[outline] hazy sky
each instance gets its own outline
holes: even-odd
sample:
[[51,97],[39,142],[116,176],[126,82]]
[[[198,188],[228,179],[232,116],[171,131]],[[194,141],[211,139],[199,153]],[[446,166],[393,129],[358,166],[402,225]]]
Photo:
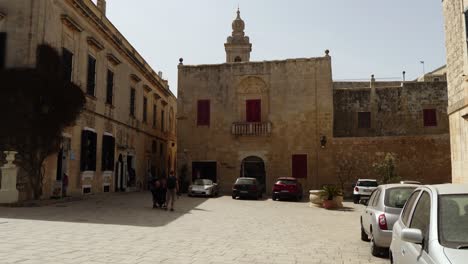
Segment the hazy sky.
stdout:
[[224,42],[232,30],[231,25],[238,5],[240,6],[241,16],[246,23],[246,33],[253,45],[251,60],[255,61],[324,56],[324,50],[329,49],[333,64],[333,80],[352,79],[368,79],[372,73],[378,78],[401,77],[403,69],[407,72],[407,79],[415,78],[423,73],[421,60],[425,61],[426,72],[445,64],[444,29],[441,4],[441,0],[263,0],[107,0],[107,16],[156,71],[162,71],[169,83],[173,92],[177,93],[177,64],[180,57],[184,57],[184,64],[215,64],[225,62]]

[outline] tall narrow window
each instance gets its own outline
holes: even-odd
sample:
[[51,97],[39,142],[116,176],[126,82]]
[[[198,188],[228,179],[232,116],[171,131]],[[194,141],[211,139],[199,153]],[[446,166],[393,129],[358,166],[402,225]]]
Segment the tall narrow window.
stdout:
[[464,13],[465,21],[465,25],[466,35],[468,38],[468,11],[467,9]]
[[371,113],[369,112],[358,112],[358,128],[371,128]]
[[2,69],[5,67],[6,55],[6,46],[7,34],[4,32],[0,32],[0,69]]
[[113,171],[114,169],[114,165],[115,145],[115,139],[113,136],[109,135],[104,135],[103,137],[102,150],[102,158],[101,163],[102,171]]
[[163,109],[161,112],[161,131],[165,132],[163,131],[165,131],[164,120],[165,112]]
[[131,88],[130,99],[130,115],[133,117],[135,117],[135,106],[136,90],[133,88]]
[[200,126],[209,126],[210,124],[210,100],[198,100],[197,109],[197,125]]
[[81,156],[80,165],[81,171],[95,171],[96,169],[96,153],[97,135],[95,132],[87,130],[83,130],[82,132],[81,145]]
[[424,109],[423,112],[424,126],[428,127],[433,126],[437,126],[437,117],[436,110],[434,109]]
[[108,70],[107,73],[107,81],[106,98],[106,103],[112,105],[113,103],[113,98],[114,80],[114,73],[110,70]]
[[157,121],[157,106],[155,103],[153,106],[153,120],[152,124],[153,122],[153,127],[156,127]]
[[96,59],[90,55],[88,55],[88,60],[87,79],[87,94],[93,96],[95,96],[96,75]]
[[143,114],[142,119],[143,117],[143,122],[146,123],[147,121],[147,104],[148,102],[146,97],[143,97]]
[[303,154],[298,154],[296,155],[292,155],[292,176],[295,178],[307,178],[307,155]]
[[64,80],[67,81],[71,82],[72,80],[73,62],[73,53],[67,49],[65,48],[63,48],[62,54],[63,60],[64,72]]
[[246,103],[246,121],[249,122],[261,122],[261,100],[256,99],[254,100],[247,100]]

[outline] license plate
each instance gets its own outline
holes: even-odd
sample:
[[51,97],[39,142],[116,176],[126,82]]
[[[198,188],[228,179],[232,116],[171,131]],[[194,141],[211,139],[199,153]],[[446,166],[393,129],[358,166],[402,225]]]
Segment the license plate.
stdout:
[[244,194],[249,192],[247,191],[240,191],[240,193],[244,193]]
[[371,192],[373,190],[365,189],[362,191],[367,192]]
[[285,192],[286,193],[290,191],[288,190],[283,190],[280,192]]

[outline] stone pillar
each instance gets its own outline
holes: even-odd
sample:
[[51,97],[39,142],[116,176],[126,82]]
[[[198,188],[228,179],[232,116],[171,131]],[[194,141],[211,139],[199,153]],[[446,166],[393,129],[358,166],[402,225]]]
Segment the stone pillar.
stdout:
[[14,203],[18,202],[19,197],[19,193],[16,187],[18,170],[16,166],[13,162],[15,159],[15,155],[18,153],[14,151],[5,151],[7,163],[4,166],[0,168],[2,175],[1,181],[0,198],[0,202],[5,204]]

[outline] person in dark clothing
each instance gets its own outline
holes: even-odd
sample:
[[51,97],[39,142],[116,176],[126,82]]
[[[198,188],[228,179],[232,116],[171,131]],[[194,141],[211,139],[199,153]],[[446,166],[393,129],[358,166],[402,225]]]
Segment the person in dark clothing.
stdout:
[[157,208],[158,196],[158,189],[160,189],[160,183],[157,179],[153,179],[149,184],[150,190],[152,194],[153,206],[153,208]]
[[158,205],[159,203],[160,208],[166,208],[166,193],[167,191],[166,180],[167,179],[163,178],[159,181],[161,182],[161,186],[159,192]]
[[174,203],[177,191],[178,191],[178,182],[176,177],[175,176],[173,170],[172,172],[171,170],[170,175],[167,181],[167,197],[166,199],[167,203],[167,207],[170,207],[170,211],[174,211]]

